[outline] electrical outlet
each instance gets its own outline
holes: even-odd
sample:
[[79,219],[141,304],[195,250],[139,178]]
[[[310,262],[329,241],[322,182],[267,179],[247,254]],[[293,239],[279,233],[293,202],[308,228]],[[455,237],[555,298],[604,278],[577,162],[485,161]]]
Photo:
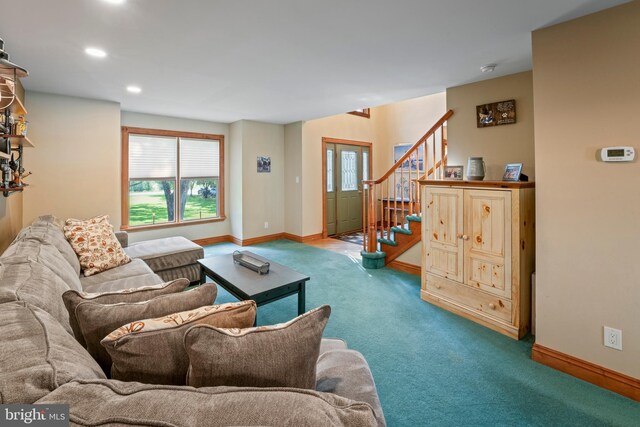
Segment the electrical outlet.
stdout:
[[618,350],[622,351],[622,332],[621,330],[605,326],[604,327],[604,346],[612,348]]
[[264,228],[267,229],[268,229],[269,225],[269,223],[267,222],[264,223]]
[[300,180],[299,176],[296,176],[295,178],[295,182],[297,185],[300,181]]

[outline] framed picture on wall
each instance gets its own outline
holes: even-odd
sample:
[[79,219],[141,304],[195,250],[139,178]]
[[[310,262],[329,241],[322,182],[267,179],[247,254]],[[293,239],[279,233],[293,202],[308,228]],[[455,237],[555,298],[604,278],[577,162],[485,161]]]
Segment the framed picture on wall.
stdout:
[[476,119],[478,128],[490,127],[508,124],[512,124],[516,123],[516,111],[515,100],[508,100],[481,105],[476,106]]
[[[424,172],[424,148],[422,144],[418,149],[417,158],[415,154],[411,155],[409,159],[407,159],[403,162],[402,167],[405,171],[411,170],[412,171],[417,171]],[[414,145],[409,143],[403,144],[398,144],[393,147],[393,160],[394,164],[398,162],[410,149]]]
[[257,159],[257,172],[260,173],[270,173],[271,171],[271,161],[270,157],[262,156],[258,156]]

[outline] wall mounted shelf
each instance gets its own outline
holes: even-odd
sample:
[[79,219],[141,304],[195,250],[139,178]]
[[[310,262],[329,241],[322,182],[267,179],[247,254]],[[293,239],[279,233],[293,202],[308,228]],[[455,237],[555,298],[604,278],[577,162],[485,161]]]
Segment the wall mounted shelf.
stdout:
[[28,136],[20,135],[10,135],[6,134],[4,135],[0,135],[0,138],[7,138],[11,139],[11,144],[12,148],[16,148],[20,146],[33,148],[36,146],[26,137]]

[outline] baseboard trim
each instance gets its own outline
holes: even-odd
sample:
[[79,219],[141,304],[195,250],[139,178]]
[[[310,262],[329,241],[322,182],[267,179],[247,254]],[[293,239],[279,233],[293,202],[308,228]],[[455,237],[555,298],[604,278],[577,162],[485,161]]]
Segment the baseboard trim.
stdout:
[[242,246],[248,246],[272,241],[282,239],[285,233],[277,233],[275,234],[261,236],[253,238],[245,239],[241,240],[239,244]]
[[532,360],[596,385],[627,397],[636,401],[640,401],[640,380],[575,357],[543,346],[535,343],[532,349]]
[[300,243],[306,243],[322,239],[324,234],[320,233],[311,235],[304,236],[300,236],[288,233],[283,233],[283,238],[294,241]]
[[204,246],[218,243],[227,242],[232,242],[232,236],[228,235],[222,235],[224,236],[219,236],[200,239],[193,240],[193,242],[201,246]]
[[270,235],[262,236],[243,240],[230,235],[227,235],[191,240],[195,243],[202,246],[225,242],[230,242],[240,246],[248,246],[272,241],[282,239],[286,239],[301,243],[305,243],[321,239],[322,237],[322,233],[305,236],[299,236],[288,233],[277,233]]
[[421,266],[418,266],[400,261],[396,260],[391,261],[385,266],[399,271],[401,271],[410,274],[420,276],[421,274]]

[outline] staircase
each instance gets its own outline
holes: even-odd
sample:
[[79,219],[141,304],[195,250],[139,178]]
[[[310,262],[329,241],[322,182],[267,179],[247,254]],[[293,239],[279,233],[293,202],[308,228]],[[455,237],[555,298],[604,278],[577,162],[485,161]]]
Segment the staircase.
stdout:
[[450,109],[431,128],[424,136],[419,139],[380,179],[364,181],[363,215],[364,237],[362,257],[364,268],[380,268],[389,263],[421,240],[421,212],[419,179],[442,179],[447,160],[447,147],[446,122],[454,113]]

